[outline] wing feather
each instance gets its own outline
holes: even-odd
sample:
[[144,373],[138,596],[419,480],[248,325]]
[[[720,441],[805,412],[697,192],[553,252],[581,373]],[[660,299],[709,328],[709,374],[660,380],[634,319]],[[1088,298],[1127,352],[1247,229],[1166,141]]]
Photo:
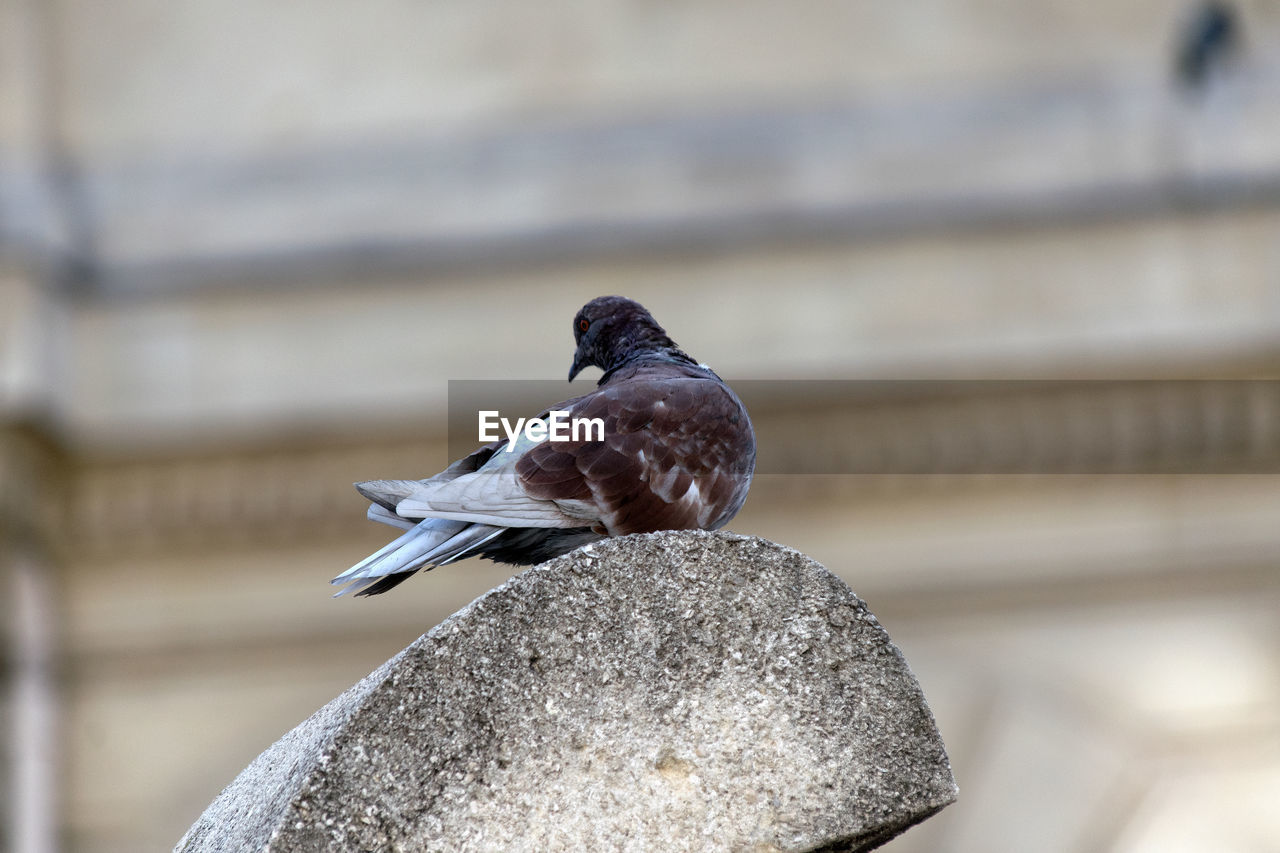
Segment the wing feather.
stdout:
[[553,502],[532,496],[525,490],[516,473],[517,453],[503,453],[472,474],[441,483],[429,482],[416,484],[410,495],[400,500],[396,507],[397,514],[406,517],[430,517],[505,526],[563,528],[581,526],[581,519],[567,517]]
[[590,500],[596,505],[598,516],[611,535],[722,524],[740,508],[754,465],[754,440],[744,406],[720,380],[706,374],[678,375],[655,369],[605,387],[576,401],[571,417],[601,418],[605,425],[604,441],[546,442],[524,453],[515,466],[523,492],[535,498],[554,502]]

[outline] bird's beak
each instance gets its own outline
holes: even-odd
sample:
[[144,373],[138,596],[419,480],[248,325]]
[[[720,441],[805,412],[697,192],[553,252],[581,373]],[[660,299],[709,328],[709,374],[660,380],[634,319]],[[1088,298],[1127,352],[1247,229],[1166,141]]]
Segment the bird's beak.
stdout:
[[575,378],[587,364],[582,358],[580,354],[575,351],[575,356],[571,366],[568,378],[568,382],[572,382]]

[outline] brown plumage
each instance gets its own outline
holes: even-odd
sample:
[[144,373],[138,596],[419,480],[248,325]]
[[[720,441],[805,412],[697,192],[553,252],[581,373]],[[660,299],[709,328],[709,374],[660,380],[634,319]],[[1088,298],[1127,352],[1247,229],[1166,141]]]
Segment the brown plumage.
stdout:
[[417,571],[476,555],[517,566],[537,563],[604,537],[666,529],[719,529],[735,515],[745,499],[754,468],[756,441],[744,406],[718,376],[680,350],[645,309],[629,299],[615,296],[596,298],[574,316],[576,349],[569,379],[590,364],[605,370],[596,390],[547,409],[571,411],[570,418],[602,418],[604,440],[530,442],[522,437],[508,454],[505,439],[485,446],[426,481],[385,480],[356,484],[371,501],[370,518],[409,530],[403,536],[333,580],[362,595],[384,592]]

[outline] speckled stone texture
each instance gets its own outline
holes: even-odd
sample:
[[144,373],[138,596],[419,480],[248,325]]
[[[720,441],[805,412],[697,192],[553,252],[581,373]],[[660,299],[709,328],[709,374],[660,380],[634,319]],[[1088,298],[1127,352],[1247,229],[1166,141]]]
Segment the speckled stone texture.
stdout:
[[270,747],[221,793],[176,847],[182,851],[394,851],[595,850],[786,851],[871,849],[955,800],[956,790],[942,742],[918,684],[877,620],[843,582],[806,556],[768,541],[722,533],[666,532],[603,541],[524,572],[452,616]]

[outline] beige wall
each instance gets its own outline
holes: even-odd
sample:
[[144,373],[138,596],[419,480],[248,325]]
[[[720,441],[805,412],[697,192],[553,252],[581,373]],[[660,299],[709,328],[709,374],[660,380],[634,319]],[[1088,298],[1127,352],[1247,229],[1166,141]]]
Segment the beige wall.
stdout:
[[[626,293],[649,306],[677,340],[728,378],[1269,377],[1280,367],[1280,16],[1266,2],[1241,3],[1246,47],[1203,93],[1179,91],[1169,77],[1174,29],[1191,7],[1156,3],[727,4],[718,2],[245,4],[0,0],[0,551],[7,579],[38,566],[52,658],[11,668],[0,722],[13,730],[36,687],[54,700],[53,738],[5,747],[9,767],[56,766],[54,830],[74,852],[167,849],[233,774],[280,734],[458,607],[512,573],[475,561],[417,578],[382,599],[331,601],[326,580],[384,541],[348,484],[374,476],[422,476],[443,465],[447,379],[564,376],[573,311],[599,293]],[[960,803],[885,848],[900,851],[1248,851],[1280,846],[1280,645],[1280,484],[1275,475],[1204,475],[1209,456],[1185,453],[1168,476],[760,477],[733,528],[801,548],[849,580],[902,645],[932,703],[962,786]],[[856,416],[816,400],[811,422],[772,408],[755,416],[761,437],[786,450],[934,434],[938,416],[872,401]],[[1210,399],[1144,409],[1167,428],[1238,437]],[[1022,421],[976,397],[956,408],[984,441],[1052,420],[1052,405]],[[1259,416],[1249,461],[1276,470],[1278,421]],[[14,609],[2,620],[12,652],[39,647]],[[1120,392],[1085,402],[1111,414],[1155,404]],[[38,799],[9,806],[39,825]]]
[[[290,6],[223,8],[204,4],[130,0],[108,6],[84,0],[52,3],[66,112],[61,121],[75,147],[90,155],[131,157],[148,149],[234,150],[259,147],[288,151],[298,143],[365,133],[560,114],[698,112],[710,104],[803,101],[852,95],[887,99],[929,92],[1112,73],[1145,81],[1164,76],[1176,6],[1144,0],[1092,5],[1051,0],[1030,6],[998,0],[933,2],[904,9],[820,0],[788,8],[767,2],[564,2],[536,7],[510,0],[479,3],[335,2],[314,3],[306,16]],[[1256,3],[1254,39],[1274,45],[1276,20],[1266,3]]]

